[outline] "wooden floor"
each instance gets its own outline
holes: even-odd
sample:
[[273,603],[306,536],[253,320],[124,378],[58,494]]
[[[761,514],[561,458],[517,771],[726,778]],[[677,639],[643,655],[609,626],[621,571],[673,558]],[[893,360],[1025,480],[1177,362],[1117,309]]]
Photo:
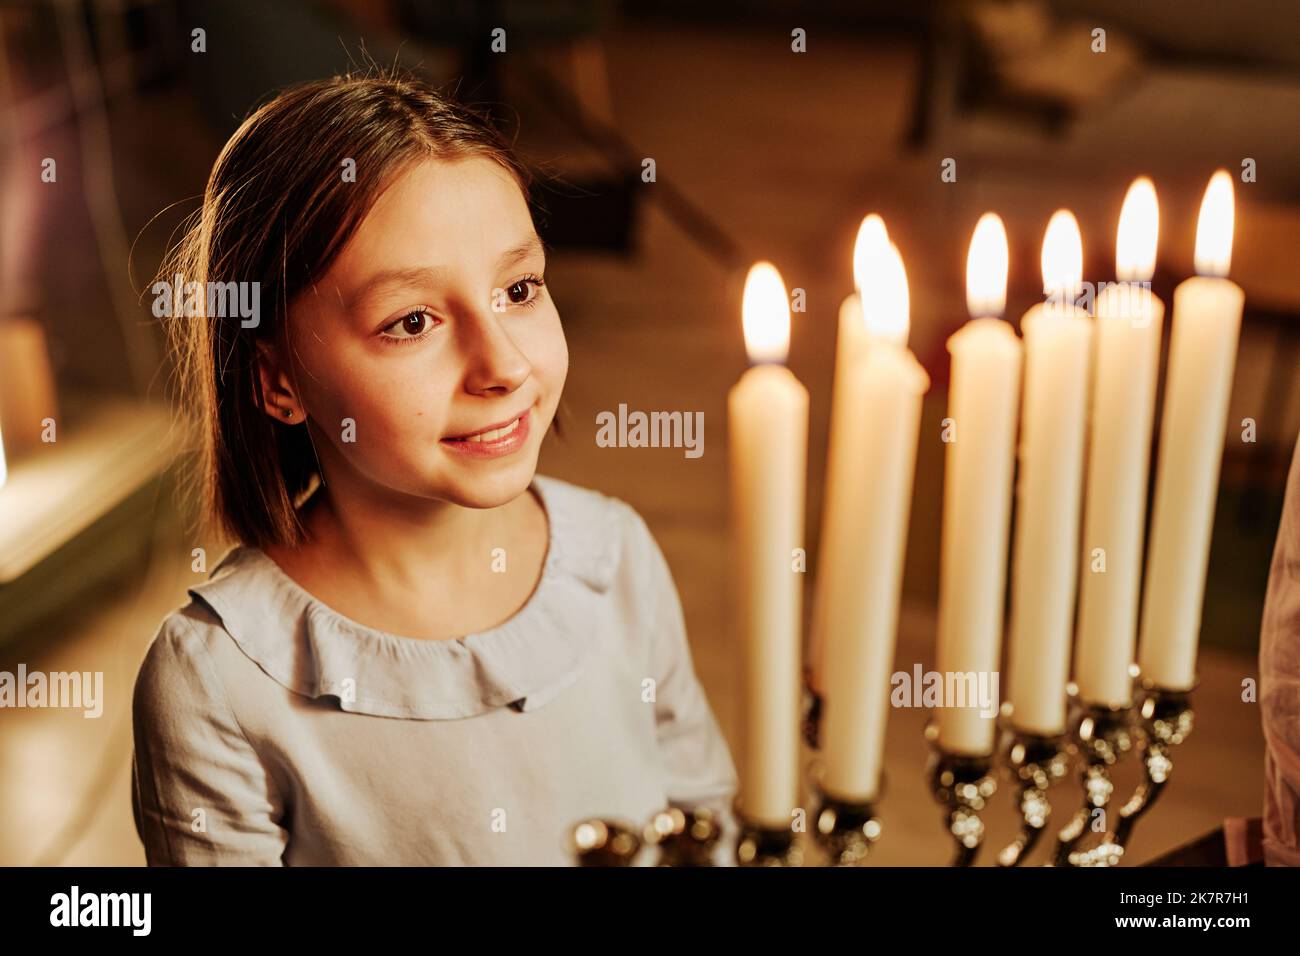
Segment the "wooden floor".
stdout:
[[[964,319],[961,280],[968,230],[986,204],[1002,209],[1013,231],[1013,270],[1033,271],[1042,224],[1056,205],[1098,194],[1091,220],[1108,221],[1132,171],[1113,171],[1088,186],[1045,171],[1053,151],[1039,144],[1033,174],[1023,183],[1003,164],[960,161],[959,184],[940,184],[937,160],[971,138],[909,154],[899,147],[915,78],[915,55],[892,42],[871,45],[818,36],[818,56],[782,56],[786,41],[737,32],[686,35],[640,30],[615,34],[608,49],[615,116],[624,135],[655,159],[659,178],[676,186],[729,232],[749,259],[770,258],[783,270],[788,285],[807,290],[808,312],[796,315],[790,365],[811,392],[808,539],[814,545],[820,508],[836,309],[851,284],[849,253],[859,218],[872,208],[882,211],[909,265],[917,355],[936,373],[921,449],[897,667],[933,666],[940,448],[936,423],[943,407],[943,337]],[[726,270],[649,196],[632,259],[571,253],[554,257],[547,278],[568,330],[572,366],[562,408],[569,437],[546,448],[541,471],[622,497],[643,513],[669,559],[685,609],[696,666],[729,741],[738,742],[739,653],[728,611],[725,395],[744,368],[738,303],[741,275]],[[104,671],[108,705],[98,721],[58,711],[10,712],[0,718],[0,864],[59,863],[126,865],[143,862],[129,807],[130,690],[141,656],[160,619],[181,602],[192,579],[188,543],[160,502],[155,557],[126,587],[98,594],[16,647],[0,649],[0,666]],[[1169,850],[1236,816],[1260,814],[1263,747],[1256,704],[1241,702],[1241,681],[1256,674],[1254,658],[1206,650],[1202,655],[1195,733],[1177,753],[1174,781],[1131,845],[1135,863]],[[889,718],[882,837],[875,860],[884,865],[932,865],[946,862],[950,848],[925,778],[924,711],[894,709]],[[622,404],[632,409],[704,412],[706,441],[703,457],[687,460],[679,449],[606,449],[595,445],[595,414]],[[534,158],[580,163],[577,145],[544,128],[524,131]],[[986,815],[990,844],[1000,844],[1013,833],[1013,807],[1005,788]],[[1183,210],[1173,221],[1191,222],[1204,178],[1196,174],[1161,196]],[[1061,169],[1087,166],[1075,152],[1061,148]],[[1074,783],[1054,795],[1059,806],[1074,806]],[[696,81],[689,91],[671,78],[685,75]]]

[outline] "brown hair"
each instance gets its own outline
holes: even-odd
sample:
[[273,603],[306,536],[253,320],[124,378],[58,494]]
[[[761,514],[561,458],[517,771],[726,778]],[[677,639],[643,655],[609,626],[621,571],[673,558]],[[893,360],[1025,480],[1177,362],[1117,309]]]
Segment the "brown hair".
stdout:
[[383,191],[409,166],[424,158],[490,157],[512,172],[527,200],[533,176],[491,122],[411,76],[370,74],[309,82],[287,88],[247,117],[225,145],[213,167],[202,202],[182,239],[163,261],[158,280],[170,284],[178,274],[184,283],[260,282],[259,325],[243,329],[239,315],[183,318],[181,308],[172,308],[168,336],[178,357],[181,406],[198,418],[199,440],[192,486],[199,494],[200,519],[208,531],[251,545],[300,543],[304,531],[294,505],[317,475],[318,464],[306,425],[285,425],[266,415],[256,360],[259,341],[284,345],[289,305],[328,269]]

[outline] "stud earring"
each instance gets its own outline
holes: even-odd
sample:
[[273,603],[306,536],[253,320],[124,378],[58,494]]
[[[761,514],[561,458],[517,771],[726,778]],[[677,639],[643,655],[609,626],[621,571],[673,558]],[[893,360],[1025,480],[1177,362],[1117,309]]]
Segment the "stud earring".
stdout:
[[283,408],[283,414],[286,419],[290,419],[293,417],[294,413],[293,409],[289,408]]

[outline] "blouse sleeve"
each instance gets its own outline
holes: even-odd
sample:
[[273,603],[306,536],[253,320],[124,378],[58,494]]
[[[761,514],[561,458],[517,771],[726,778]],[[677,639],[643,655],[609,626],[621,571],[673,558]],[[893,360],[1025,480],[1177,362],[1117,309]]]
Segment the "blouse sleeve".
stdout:
[[281,865],[288,833],[279,823],[284,811],[267,771],[243,733],[196,627],[180,612],[166,619],[146,655],[133,692],[133,733],[132,802],[136,828],[143,843],[148,865]]
[[645,560],[652,619],[652,664],[655,677],[655,710],[657,737],[667,775],[667,791],[670,805],[685,809],[705,807],[717,814],[723,826],[714,862],[724,866],[734,861],[734,845],[738,828],[731,808],[738,784],[736,770],[726,742],[695,672],[679,596],[663,553],[639,514],[636,519],[645,544]]
[[1297,445],[1290,468],[1281,521],[1271,566],[1262,623],[1259,659],[1261,723],[1265,739],[1265,775],[1263,829],[1264,854],[1268,864],[1300,866],[1300,444]]

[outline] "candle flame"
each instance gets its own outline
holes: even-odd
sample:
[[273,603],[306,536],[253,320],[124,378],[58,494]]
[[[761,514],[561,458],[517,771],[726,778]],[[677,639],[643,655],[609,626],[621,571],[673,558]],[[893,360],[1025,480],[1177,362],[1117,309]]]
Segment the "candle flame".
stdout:
[[1054,300],[1065,303],[1072,303],[1080,290],[1082,278],[1082,241],[1080,231],[1074,215],[1067,210],[1061,209],[1054,213],[1049,222],[1044,239],[1041,257],[1044,294]]
[[906,272],[899,250],[890,242],[881,254],[869,260],[861,300],[864,320],[868,333],[874,340],[905,345],[908,337],[910,301]]
[[1230,268],[1234,226],[1234,199],[1232,178],[1226,170],[1220,169],[1213,174],[1207,187],[1200,210],[1195,245],[1195,267],[1198,274],[1203,276],[1226,277]]
[[1150,280],[1154,272],[1158,238],[1159,213],[1157,197],[1153,183],[1148,177],[1139,177],[1130,186],[1124,201],[1119,220],[1116,250],[1117,278],[1121,281],[1145,282]]
[[855,242],[853,256],[853,270],[855,287],[860,297],[869,280],[869,275],[872,269],[871,260],[883,256],[887,253],[890,244],[884,221],[879,215],[872,213],[862,219]]
[[990,212],[983,215],[977,223],[969,246],[966,275],[966,284],[968,308],[972,318],[1000,316],[1005,309],[1009,254],[1005,229],[999,216]]
[[742,322],[747,353],[752,363],[768,362],[783,363],[787,357],[790,337],[790,310],[785,286],[779,272],[771,262],[761,261],[751,266],[745,281],[742,305]]

